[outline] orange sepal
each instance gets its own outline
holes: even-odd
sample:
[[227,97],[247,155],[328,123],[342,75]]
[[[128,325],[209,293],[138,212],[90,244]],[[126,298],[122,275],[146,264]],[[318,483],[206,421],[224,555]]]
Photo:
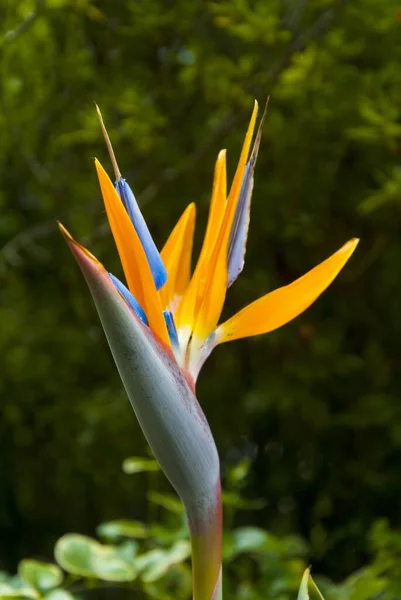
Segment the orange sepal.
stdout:
[[228,268],[227,261],[228,247],[231,229],[239,197],[255,126],[258,109],[258,103],[255,101],[253,110],[238,164],[228,198],[223,220],[215,246],[207,266],[207,284],[197,310],[194,331],[200,339],[204,339],[213,331],[220,317],[226,294],[228,279]]
[[207,270],[208,262],[211,256],[219,234],[226,206],[226,193],[227,189],[226,178],[226,150],[221,150],[218,156],[215,167],[212,196],[210,206],[206,232],[197,264],[194,273],[178,307],[175,317],[177,327],[188,326],[192,326],[199,299],[202,300],[204,287],[206,284],[208,275]]
[[170,345],[169,338],[165,322],[160,298],[156,290],[152,274],[143,247],[132,223],[111,181],[100,162],[96,159],[95,164],[104,202],[109,222],[122,264],[129,289],[145,311],[150,327],[155,334],[166,344]]
[[330,284],[344,266],[354,251],[359,241],[356,237],[348,242],[334,254],[294,282],[271,292],[246,307],[216,329],[216,343],[222,343],[241,338],[267,333],[284,325],[299,315],[311,305]]
[[195,204],[191,203],[181,216],[166,242],[160,254],[166,269],[168,277],[166,282],[159,292],[162,302],[163,307],[173,309],[176,302],[185,293],[190,277],[192,248],[195,224],[196,210]]

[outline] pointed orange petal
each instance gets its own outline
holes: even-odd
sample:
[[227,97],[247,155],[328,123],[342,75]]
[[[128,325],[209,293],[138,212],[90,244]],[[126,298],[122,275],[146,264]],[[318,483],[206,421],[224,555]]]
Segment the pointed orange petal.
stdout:
[[232,204],[231,210],[234,214],[242,184],[245,168],[248,158],[258,112],[258,103],[255,99],[254,106],[247,132],[245,138],[240,157],[229,195],[228,204]]
[[206,279],[205,272],[207,265],[214,248],[221,226],[224,214],[226,203],[226,151],[222,150],[219,154],[216,162],[214,176],[212,196],[206,232],[199,258],[194,273],[178,307],[175,317],[177,327],[192,325],[199,295],[202,299],[202,290],[205,284]]
[[334,254],[297,280],[266,295],[249,305],[217,328],[216,333],[217,344],[241,338],[267,333],[284,325],[299,315],[310,306],[331,283],[346,263],[354,251],[359,241],[355,238],[348,242]]
[[258,108],[256,100],[237,168],[229,195],[220,232],[212,254],[207,266],[206,284],[199,310],[197,310],[197,318],[194,330],[198,338],[205,339],[215,327],[220,317],[226,294],[228,279],[228,267],[227,263],[228,247],[231,229],[240,192],[255,126]]
[[166,268],[167,274],[167,281],[159,291],[163,308],[169,307],[172,311],[174,307],[168,305],[175,304],[179,298],[183,295],[190,279],[191,260],[196,212],[195,203],[191,203],[186,209],[175,226],[161,252],[161,257]]
[[212,195],[206,231],[202,247],[200,258],[202,260],[207,260],[211,255],[220,231],[226,206],[227,196],[226,152],[226,150],[221,150],[216,161]]
[[144,250],[134,227],[109,177],[99,162],[95,159],[95,164],[105,206],[109,222],[122,264],[128,287],[145,311],[151,329],[165,344],[170,345],[169,338],[163,314],[161,302],[155,286],[151,271]]

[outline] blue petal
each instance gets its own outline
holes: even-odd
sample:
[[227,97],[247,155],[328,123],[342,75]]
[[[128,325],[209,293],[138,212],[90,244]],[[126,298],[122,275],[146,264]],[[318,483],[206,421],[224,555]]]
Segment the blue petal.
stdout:
[[172,312],[167,310],[163,312],[167,328],[172,346],[176,348],[178,348],[179,345],[177,332]]
[[263,125],[266,115],[269,98],[267,98],[265,107],[258,129],[250,158],[245,168],[244,175],[231,230],[229,240],[227,257],[228,279],[227,287],[231,286],[243,269],[245,258],[246,245],[250,220],[250,211],[251,199],[254,181],[254,171],[260,145]]
[[125,207],[139,237],[147,257],[150,268],[152,273],[157,291],[167,282],[167,273],[159,252],[151,236],[133,193],[125,179],[121,178],[115,184],[116,190]]
[[242,270],[244,265],[245,259],[246,244],[248,233],[250,218],[250,208],[253,185],[253,178],[254,166],[250,160],[246,166],[241,189],[230,235],[227,258],[228,264],[228,287],[230,287]]
[[123,283],[116,277],[112,274],[108,273],[110,278],[117,289],[125,299],[137,315],[142,321],[144,323],[148,326],[148,321],[146,315],[144,311],[138,302],[133,295]]

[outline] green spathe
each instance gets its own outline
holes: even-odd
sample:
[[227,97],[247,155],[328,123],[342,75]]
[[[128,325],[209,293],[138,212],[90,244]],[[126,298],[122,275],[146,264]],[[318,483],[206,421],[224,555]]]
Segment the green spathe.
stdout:
[[144,434],[163,470],[180,497],[185,507],[189,523],[193,552],[194,593],[196,600],[211,600],[219,576],[221,556],[221,511],[219,457],[208,423],[187,380],[169,349],[159,342],[147,326],[142,323],[115,288],[102,266],[76,243],[67,239],[89,286],[111,350],[126,391]]

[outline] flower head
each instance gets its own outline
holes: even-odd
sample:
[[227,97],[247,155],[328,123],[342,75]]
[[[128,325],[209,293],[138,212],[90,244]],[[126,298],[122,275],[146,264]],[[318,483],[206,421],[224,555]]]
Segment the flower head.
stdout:
[[216,345],[228,341],[269,332],[287,323],[308,308],[335,278],[355,249],[358,239],[352,239],[325,261],[291,284],[271,292],[249,305],[224,323],[218,324],[227,291],[243,269],[250,216],[250,210],[255,168],[265,113],[262,118],[252,149],[251,144],[256,122],[258,106],[256,101],[232,184],[227,193],[226,162],[226,151],[222,149],[217,158],[207,227],[201,251],[194,271],[191,276],[191,258],[195,221],[195,204],[191,204],[186,208],[159,254],[131,189],[121,174],[99,110],[99,116],[115,172],[114,186],[100,163],[96,159],[95,164],[108,218],[124,270],[127,286],[110,274],[111,279],[116,288],[139,317],[163,343],[170,347],[180,367],[195,381],[205,360]]

